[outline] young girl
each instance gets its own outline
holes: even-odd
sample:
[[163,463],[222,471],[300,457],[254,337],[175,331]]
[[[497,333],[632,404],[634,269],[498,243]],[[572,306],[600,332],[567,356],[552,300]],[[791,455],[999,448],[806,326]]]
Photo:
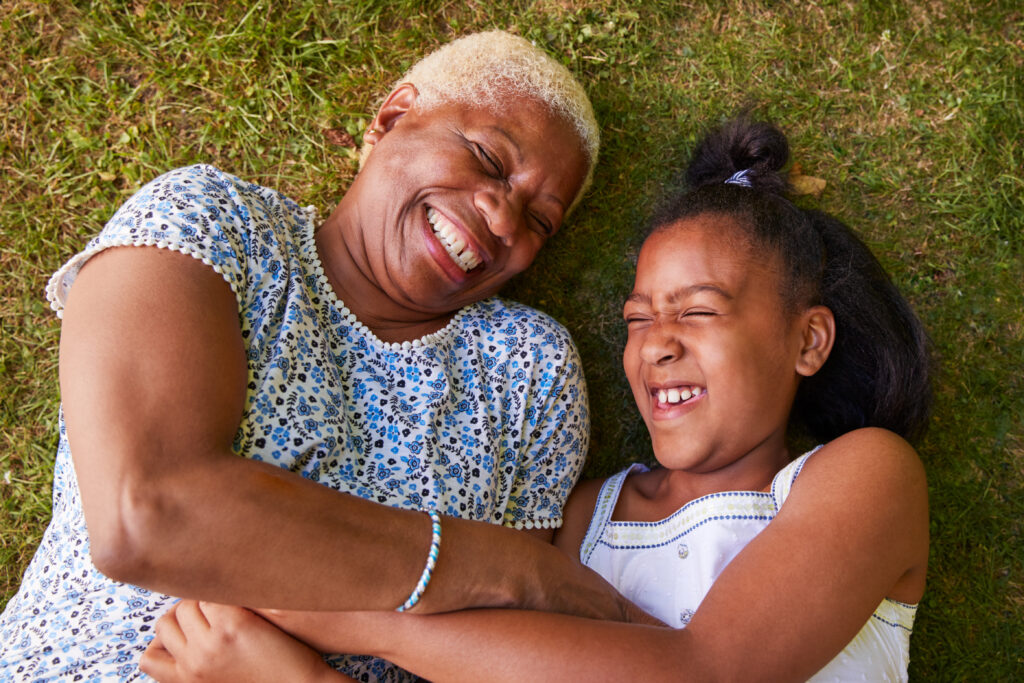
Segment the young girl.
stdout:
[[[921,462],[907,441],[926,425],[929,396],[927,345],[921,325],[864,244],[846,227],[827,214],[798,208],[783,197],[786,137],[769,125],[738,119],[705,138],[685,176],[689,186],[660,209],[638,259],[635,285],[623,308],[628,331],[623,365],[660,467],[633,466],[607,480],[582,483],[570,501],[556,543],[605,577],[627,597],[672,628],[605,622],[542,612],[486,610],[427,616],[386,613],[270,613],[265,616],[319,650],[377,654],[431,680],[906,680],[912,619],[924,589],[928,547],[926,484]],[[189,601],[163,620],[143,667],[158,679],[279,680],[335,676],[312,650],[285,636],[260,617],[238,608]],[[793,425],[824,444],[793,460],[787,447],[788,428]]]

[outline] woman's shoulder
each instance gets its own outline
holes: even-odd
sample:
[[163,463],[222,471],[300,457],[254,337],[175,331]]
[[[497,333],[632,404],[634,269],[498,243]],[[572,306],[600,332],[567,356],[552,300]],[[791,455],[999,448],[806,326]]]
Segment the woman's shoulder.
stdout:
[[489,341],[509,348],[527,346],[536,349],[546,349],[558,355],[568,352],[574,359],[578,354],[570,334],[564,326],[548,314],[527,305],[500,297],[492,297],[472,304],[460,311],[460,324],[468,335],[484,342]]
[[150,181],[136,193],[136,197],[184,202],[214,203],[225,207],[235,205],[248,205],[255,202],[276,205],[289,212],[310,210],[302,208],[293,200],[276,190],[241,178],[210,164],[201,163],[170,170]]
[[64,302],[79,270],[96,254],[108,248],[134,246],[160,247],[192,256],[211,266],[224,277],[236,292],[247,288],[249,275],[266,269],[247,268],[243,263],[254,254],[288,263],[289,251],[296,249],[303,236],[310,233],[312,214],[271,189],[247,182],[206,163],[169,170],[148,182],[123,203],[98,234],[51,277],[45,294],[59,317],[62,313]]
[[531,306],[499,296],[492,296],[467,307],[491,323],[491,327],[496,329],[505,328],[511,325],[517,326],[522,325],[530,326],[539,332],[553,332],[568,335],[565,327],[550,315]]
[[243,184],[242,180],[211,165],[201,163],[168,170],[147,182],[136,194],[144,196],[159,194],[169,196],[185,196],[196,193],[213,194],[229,194],[229,188]]

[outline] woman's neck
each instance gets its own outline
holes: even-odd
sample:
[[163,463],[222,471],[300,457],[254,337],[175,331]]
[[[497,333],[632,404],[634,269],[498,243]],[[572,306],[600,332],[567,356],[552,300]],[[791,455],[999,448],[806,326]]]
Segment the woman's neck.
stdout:
[[452,318],[453,312],[439,315],[412,310],[393,300],[380,286],[373,277],[361,244],[351,244],[346,239],[336,211],[315,233],[314,239],[319,259],[329,283],[337,296],[362,324],[382,341],[387,342],[411,341],[441,330]]

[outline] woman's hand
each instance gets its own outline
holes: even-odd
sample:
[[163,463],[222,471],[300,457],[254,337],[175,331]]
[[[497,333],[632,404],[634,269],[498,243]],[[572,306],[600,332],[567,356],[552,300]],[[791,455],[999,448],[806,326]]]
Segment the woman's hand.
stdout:
[[315,650],[285,633],[258,615],[244,608],[183,599],[156,623],[156,636],[140,660],[140,670],[163,683],[215,681],[220,682],[242,681],[250,683],[285,681],[339,681],[352,680],[329,667]]

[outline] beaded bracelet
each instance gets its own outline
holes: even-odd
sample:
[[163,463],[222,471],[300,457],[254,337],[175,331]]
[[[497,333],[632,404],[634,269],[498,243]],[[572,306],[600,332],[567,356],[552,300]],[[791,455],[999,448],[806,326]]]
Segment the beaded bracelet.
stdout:
[[425,567],[413,591],[405,602],[395,610],[399,613],[410,609],[418,603],[426,589],[429,582],[438,557],[441,538],[441,521],[440,514],[434,509],[420,508],[429,515],[432,522],[432,538]]

